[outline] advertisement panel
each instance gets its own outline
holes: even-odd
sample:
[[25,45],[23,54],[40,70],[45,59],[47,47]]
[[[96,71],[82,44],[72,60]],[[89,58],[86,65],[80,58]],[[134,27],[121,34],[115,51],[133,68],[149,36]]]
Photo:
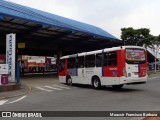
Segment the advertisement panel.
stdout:
[[8,64],[0,64],[0,85],[5,84],[9,83],[8,82],[7,80],[8,76]]
[[8,74],[8,64],[0,64],[0,72],[1,76],[3,74]]
[[15,82],[15,54],[16,50],[15,52],[16,46],[16,40],[15,39],[16,35],[12,33],[11,34],[7,34],[6,37],[6,64],[8,64],[8,69],[9,79],[8,77],[9,81],[10,82]]

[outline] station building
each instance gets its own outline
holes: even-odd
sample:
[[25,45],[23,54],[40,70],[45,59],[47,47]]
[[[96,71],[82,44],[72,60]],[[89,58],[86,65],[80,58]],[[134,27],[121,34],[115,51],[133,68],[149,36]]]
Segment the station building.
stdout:
[[[101,49],[109,47],[118,46],[123,44],[121,40],[118,39],[109,33],[98,27],[77,21],[66,18],[56,15],[35,9],[10,2],[2,0],[0,2],[0,52],[1,54],[5,54],[6,41],[6,34],[13,33],[17,34],[16,35],[16,42],[18,54],[21,55],[52,56],[60,54],[63,55],[76,53],[81,52],[94,50]],[[18,48],[18,44],[22,44],[26,47],[22,48]]]
[[[78,21],[63,17],[49,13],[32,8],[24,6],[14,3],[2,0],[0,2],[0,63],[5,63],[6,43],[6,34],[12,33],[16,33],[16,54],[17,58],[22,55],[39,56],[43,56],[58,57],[64,55],[77,53],[84,52],[101,49],[106,48],[114,47],[123,45],[122,41],[111,34],[96,26],[84,23]],[[153,60],[150,53],[148,59],[148,61]]]

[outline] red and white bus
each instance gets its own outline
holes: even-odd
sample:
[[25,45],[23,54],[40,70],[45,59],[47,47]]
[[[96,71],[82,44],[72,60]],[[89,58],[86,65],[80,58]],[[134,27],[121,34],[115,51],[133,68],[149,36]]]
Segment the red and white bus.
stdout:
[[60,83],[68,83],[66,84],[70,85],[73,83],[85,84],[89,84],[93,85],[94,88],[99,88],[104,85],[112,85],[113,88],[119,88],[123,87],[124,84],[142,84],[147,82],[147,56],[145,48],[136,46],[123,46],[119,47],[107,48],[106,49],[88,52],[80,53],[72,55],[65,56],[60,58],[59,71],[59,79]]

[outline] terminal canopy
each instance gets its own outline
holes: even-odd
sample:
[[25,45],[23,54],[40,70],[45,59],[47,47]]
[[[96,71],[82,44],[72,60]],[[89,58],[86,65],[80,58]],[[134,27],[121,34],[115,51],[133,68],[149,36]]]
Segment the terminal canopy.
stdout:
[[2,0],[0,2],[0,47],[0,51],[1,53],[5,53],[5,46],[6,34],[12,33],[16,33],[17,37],[17,45],[18,47],[18,43],[25,46],[25,48],[19,48],[18,50],[19,54],[28,55],[47,55],[52,56],[58,52],[58,51],[62,51],[63,54],[72,54],[74,53],[87,51],[101,49],[109,47],[122,45],[122,41],[118,39],[109,33],[99,28],[92,25],[87,24],[66,18],[56,15],[42,11],[31,8],[10,2],[9,2]]

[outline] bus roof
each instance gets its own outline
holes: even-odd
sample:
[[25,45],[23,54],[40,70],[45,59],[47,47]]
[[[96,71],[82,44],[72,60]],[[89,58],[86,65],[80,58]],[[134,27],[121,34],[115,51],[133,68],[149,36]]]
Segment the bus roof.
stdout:
[[71,58],[79,56],[83,56],[88,55],[96,54],[104,52],[107,52],[114,51],[122,49],[123,50],[127,48],[133,48],[144,49],[145,51],[145,48],[144,47],[136,46],[120,46],[118,47],[107,48],[100,50],[92,51],[80,53],[75,54],[71,55],[64,56],[59,59],[62,59]]

